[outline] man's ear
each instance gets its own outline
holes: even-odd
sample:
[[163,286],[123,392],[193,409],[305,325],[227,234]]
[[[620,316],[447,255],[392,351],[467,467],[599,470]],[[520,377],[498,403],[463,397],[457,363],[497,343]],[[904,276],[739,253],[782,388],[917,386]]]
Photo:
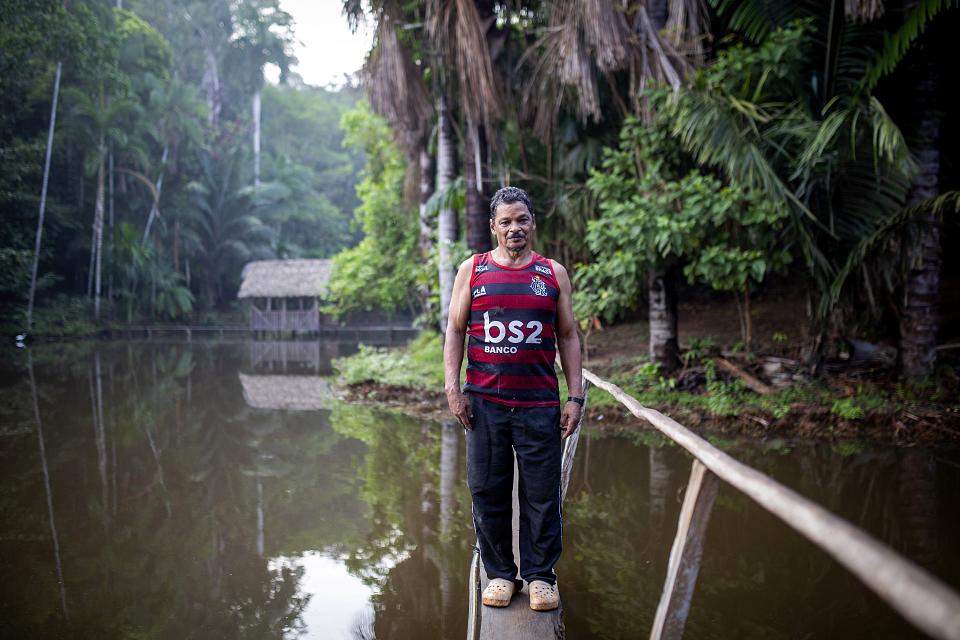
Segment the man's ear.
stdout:
[[495,233],[494,223],[494,219],[492,218],[490,218],[489,226],[491,233]]

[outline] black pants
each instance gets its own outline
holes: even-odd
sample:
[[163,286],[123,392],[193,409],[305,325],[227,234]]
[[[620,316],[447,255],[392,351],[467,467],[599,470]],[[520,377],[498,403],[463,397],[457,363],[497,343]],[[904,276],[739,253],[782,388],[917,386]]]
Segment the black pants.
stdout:
[[561,443],[559,426],[560,407],[514,408],[470,395],[473,412],[472,429],[467,432],[467,464],[468,484],[473,498],[473,514],[482,562],[489,578],[502,578],[514,581],[518,589],[523,585],[517,581],[517,570],[512,547],[512,524],[513,452],[516,452],[518,472],[520,576],[526,581],[541,580],[554,585],[556,579],[553,568],[560,556],[562,527],[560,504]]

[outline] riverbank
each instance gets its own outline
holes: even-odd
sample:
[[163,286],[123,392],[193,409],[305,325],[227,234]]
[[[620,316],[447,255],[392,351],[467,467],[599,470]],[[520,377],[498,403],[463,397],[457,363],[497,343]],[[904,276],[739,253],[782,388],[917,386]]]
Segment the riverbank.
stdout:
[[[590,336],[587,368],[624,389],[642,404],[658,410],[706,436],[720,438],[746,436],[763,439],[798,439],[837,442],[873,442],[909,446],[919,445],[960,446],[960,389],[952,368],[944,367],[937,379],[914,385],[900,383],[879,363],[869,368],[831,364],[825,374],[812,378],[795,366],[797,362],[784,342],[769,335],[763,354],[734,352],[719,347],[716,337],[694,337],[682,346],[683,369],[665,377],[646,357],[645,325],[639,322],[624,324]],[[387,350],[363,347],[358,354],[334,362],[342,397],[351,402],[375,404],[436,419],[449,417],[442,388],[442,352],[438,335],[425,332],[406,347]],[[587,416],[591,426],[616,433],[648,430],[608,393],[594,389],[589,395]]]

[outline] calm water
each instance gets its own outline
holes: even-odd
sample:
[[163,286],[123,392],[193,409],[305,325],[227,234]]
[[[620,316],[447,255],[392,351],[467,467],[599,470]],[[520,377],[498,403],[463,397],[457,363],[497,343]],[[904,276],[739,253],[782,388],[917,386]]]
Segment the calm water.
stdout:
[[[338,403],[317,373],[329,373],[329,359],[355,347],[335,344],[286,351],[248,345],[77,343],[4,351],[0,374],[0,636],[7,638],[463,638],[466,624],[467,572],[473,538],[465,479],[463,435],[455,428]],[[683,451],[650,438],[603,437],[590,432],[582,439],[565,508],[565,552],[558,569],[569,638],[640,638],[648,636],[691,461]],[[922,637],[827,557],[735,491],[722,487],[713,515],[686,638],[899,638]],[[960,456],[923,451],[770,442],[723,445],[733,454],[854,521],[960,589]],[[33,390],[38,400],[40,429],[34,416]]]

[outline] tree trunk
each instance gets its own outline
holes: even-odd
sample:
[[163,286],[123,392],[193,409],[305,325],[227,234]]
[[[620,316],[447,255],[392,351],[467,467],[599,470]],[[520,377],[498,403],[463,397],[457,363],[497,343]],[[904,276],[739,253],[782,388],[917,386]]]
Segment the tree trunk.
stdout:
[[901,551],[909,558],[925,568],[932,569],[936,567],[938,541],[937,528],[937,492],[936,463],[932,457],[912,449],[904,449],[898,456],[898,505],[900,512],[899,522],[902,528]]
[[208,124],[215,129],[218,127],[221,108],[221,88],[217,60],[213,50],[209,47],[204,50],[205,68],[204,73],[201,83],[201,88],[204,93],[208,108]]
[[155,198],[150,209],[142,240],[142,244],[146,244],[149,238],[150,232],[155,219],[159,213],[159,204],[167,161],[169,152],[169,142],[167,142],[164,147],[162,154],[160,172],[155,187]]
[[88,275],[86,289],[86,296],[89,298],[93,297],[93,291],[95,270],[96,258],[96,236],[97,232],[96,228],[97,220],[97,215],[96,204],[95,206],[94,216],[91,227],[91,240],[90,255],[88,267]]
[[425,139],[419,151],[420,188],[419,221],[419,247],[422,260],[425,262],[429,259],[429,255],[432,244],[433,222],[427,210],[427,204],[430,198],[434,194],[435,182],[435,165],[433,156],[429,152]]
[[[421,261],[425,264],[429,262],[431,248],[433,243],[432,236],[434,227],[432,217],[427,210],[427,204],[434,191],[435,180],[434,173],[434,159],[428,149],[428,142],[425,138],[421,143],[419,154],[420,188],[419,221],[419,246]],[[419,289],[421,313],[429,313],[429,286],[423,285]]]
[[[441,335],[445,334],[454,279],[454,269],[452,251],[458,235],[456,214],[451,207],[445,206],[439,211],[438,226],[440,306],[440,329]],[[455,145],[453,137],[452,125],[445,98],[441,95],[438,107],[438,133],[436,190],[442,194],[448,190],[455,179]]]
[[114,233],[115,207],[114,158],[111,146],[111,150],[108,157],[108,205],[107,210],[108,220],[108,224],[110,232],[109,239],[109,256],[107,268],[108,274],[107,296],[109,300],[113,300],[114,296],[114,289],[113,285],[114,277]]
[[674,266],[658,269],[652,269],[648,276],[649,300],[649,330],[650,334],[649,353],[651,361],[660,364],[663,372],[670,372],[679,366],[678,353],[676,276]]
[[254,165],[254,186],[259,188],[260,184],[261,156],[261,90],[257,90],[254,94],[252,100],[253,139]]
[[48,188],[51,157],[62,68],[62,63],[58,62],[56,68],[47,143],[44,166],[37,229],[35,239],[35,253],[31,273],[31,282],[29,291],[26,324],[26,330],[30,331],[32,324],[32,314],[35,297],[39,255],[41,247],[47,192]]
[[466,239],[468,247],[477,254],[488,251],[491,247],[489,224],[488,200],[483,193],[483,168],[486,152],[485,129],[481,126],[477,126],[468,120],[464,146],[464,155]]
[[[916,214],[909,224],[907,231],[907,251],[908,269],[900,320],[900,361],[902,374],[908,378],[920,378],[932,375],[936,359],[936,339],[939,326],[940,220],[936,214],[928,209]],[[913,113],[917,114],[918,125],[915,150],[919,168],[912,180],[909,202],[913,204],[939,194],[940,130],[940,116],[936,107],[937,73],[928,52],[919,44],[913,94],[914,104]]]
[[95,213],[95,248],[96,258],[95,263],[94,314],[95,320],[99,321],[101,308],[102,259],[103,232],[105,215],[105,166],[106,162],[104,137],[101,133],[99,153],[101,158],[98,167]]
[[65,592],[65,584],[62,566],[58,533],[55,520],[49,469],[47,461],[42,423],[39,408],[37,384],[35,379],[31,353],[28,348],[28,370],[35,424],[36,424],[42,472],[44,483],[49,527],[51,534],[62,612],[65,619],[69,621]]

